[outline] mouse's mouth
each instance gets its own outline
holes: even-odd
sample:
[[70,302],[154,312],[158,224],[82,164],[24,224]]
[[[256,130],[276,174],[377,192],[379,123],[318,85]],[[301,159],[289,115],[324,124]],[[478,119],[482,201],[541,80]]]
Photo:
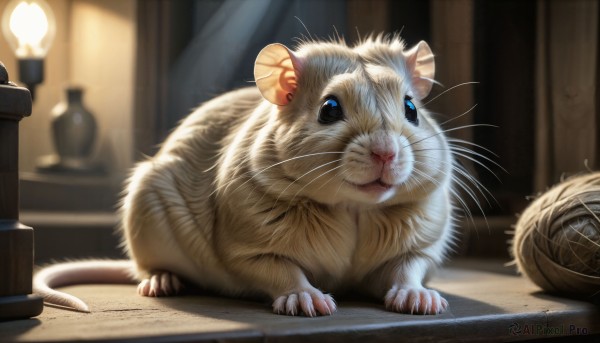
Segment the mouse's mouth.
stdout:
[[386,183],[380,178],[376,180],[368,183],[362,184],[357,184],[346,180],[346,182],[354,187],[359,190],[364,192],[371,193],[381,193],[386,192],[393,188],[394,186]]

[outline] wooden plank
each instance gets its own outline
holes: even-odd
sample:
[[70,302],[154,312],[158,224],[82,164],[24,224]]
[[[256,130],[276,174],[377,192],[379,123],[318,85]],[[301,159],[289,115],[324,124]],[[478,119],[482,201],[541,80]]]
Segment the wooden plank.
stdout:
[[600,124],[598,119],[597,88],[599,71],[598,66],[598,3],[590,1],[554,2],[538,1],[537,17],[536,76],[536,139],[535,186],[537,191],[542,191],[560,180],[564,174],[572,174],[587,170],[583,161],[587,160],[589,168],[593,169],[599,166],[598,131]]
[[[442,0],[432,0],[431,5],[432,49],[436,57],[436,72],[435,79],[444,85],[444,88],[435,86],[430,98],[450,87],[466,82],[474,81],[473,68],[473,0],[465,0],[448,1]],[[427,106],[435,112],[443,114],[449,119],[456,117],[475,105],[472,85],[466,85],[455,89],[437,99]],[[457,127],[474,123],[472,112],[471,115],[465,115],[452,121],[451,127]],[[473,134],[471,128],[452,132],[452,136],[472,142]]]
[[[474,96],[474,84],[458,85],[474,81],[474,65],[473,47],[474,43],[473,26],[473,19],[474,7],[473,0],[458,0],[454,1],[432,0],[430,4],[431,16],[431,33],[432,49],[436,59],[436,69],[435,78],[442,86],[434,85],[428,99],[436,99],[426,103],[428,109],[437,116],[438,122],[448,122],[441,128],[445,130],[455,129],[448,133],[449,137],[474,142],[474,137],[472,125],[474,121],[474,111],[464,114],[476,104]],[[459,187],[457,191],[460,197],[475,211],[480,211],[471,195]],[[457,158],[471,176],[478,178],[476,168],[471,160],[463,158]]]
[[547,2],[543,1],[537,1],[536,39],[535,76],[535,104],[536,108],[535,115],[535,128],[534,132],[535,140],[535,146],[534,167],[535,171],[534,184],[534,190],[538,192],[543,192],[552,184],[551,180],[554,173],[552,169],[553,165],[552,159],[553,155],[550,148],[551,144],[551,133],[552,123],[549,108],[549,90],[547,70],[547,34],[546,30],[547,26],[546,10]]
[[553,155],[550,168],[553,172],[551,183],[558,182],[562,174],[573,174],[587,170],[583,162],[587,160],[592,169],[598,166],[596,159],[598,146],[597,128],[596,91],[598,36],[598,1],[559,1],[546,3],[546,21],[547,67],[549,87],[546,100],[549,104],[548,111],[552,125],[551,132]]
[[[564,337],[598,339],[600,334],[600,309],[590,303],[547,295],[525,278],[510,275],[510,270],[503,274],[454,267],[443,269],[429,284],[443,293],[451,305],[446,313],[435,316],[418,316],[398,314],[385,311],[381,302],[369,299],[337,297],[339,311],[332,316],[312,318],[283,316],[271,314],[268,303],[233,299],[200,294],[168,298],[148,298],[137,296],[134,285],[94,285],[69,287],[65,290],[85,300],[91,307],[92,313],[86,314],[48,307],[37,320],[0,323],[0,337],[17,342],[94,340],[99,342],[114,340],[124,341],[199,342],[209,341],[330,342],[396,342],[400,340],[413,342],[436,341],[442,342],[461,341],[518,341]],[[499,263],[489,270],[504,268]],[[573,336],[577,332],[586,336]]]

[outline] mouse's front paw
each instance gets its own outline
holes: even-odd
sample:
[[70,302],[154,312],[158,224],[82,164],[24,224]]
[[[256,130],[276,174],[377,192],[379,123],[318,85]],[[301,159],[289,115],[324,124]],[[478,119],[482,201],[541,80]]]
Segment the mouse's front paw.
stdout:
[[336,305],[334,300],[329,294],[325,294],[316,289],[295,292],[277,297],[273,303],[273,311],[277,314],[283,314],[295,316],[303,313],[305,316],[312,317],[319,315],[332,315],[336,310]]
[[151,275],[149,279],[145,279],[140,282],[137,289],[138,293],[143,296],[153,297],[168,296],[174,295],[180,292],[183,286],[179,279],[176,275],[169,272],[164,272],[156,272]]
[[385,305],[388,310],[396,312],[411,314],[438,314],[444,312],[448,306],[448,302],[442,297],[441,297],[437,291],[420,287],[401,287],[395,286],[385,295]]

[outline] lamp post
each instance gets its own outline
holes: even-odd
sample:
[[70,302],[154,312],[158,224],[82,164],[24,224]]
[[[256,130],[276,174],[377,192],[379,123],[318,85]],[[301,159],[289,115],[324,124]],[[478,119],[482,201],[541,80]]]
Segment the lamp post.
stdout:
[[18,87],[9,81],[7,72],[4,66],[0,61],[0,320],[29,318],[40,314],[43,309],[43,302],[41,298],[32,294],[33,252],[33,229],[23,225],[19,222],[19,185],[18,162],[18,124],[22,118],[31,114],[32,104],[30,93],[26,88]]
[[31,93],[31,97],[34,98],[35,90],[36,85],[43,82],[44,76],[44,59],[52,44],[55,34],[56,27],[54,15],[49,5],[43,0],[12,0],[7,5],[2,16],[2,31],[18,60],[19,64],[19,80],[25,84]]

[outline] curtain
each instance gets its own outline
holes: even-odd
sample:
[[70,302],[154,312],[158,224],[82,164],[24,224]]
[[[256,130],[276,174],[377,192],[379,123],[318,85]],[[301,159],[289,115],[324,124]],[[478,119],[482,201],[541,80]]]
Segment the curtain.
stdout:
[[146,0],[138,2],[138,29],[136,107],[134,122],[135,151],[147,155],[153,155],[159,144],[180,120],[203,102],[229,90],[252,85],[253,79],[253,63],[259,51],[268,44],[278,42],[294,48],[298,37],[327,38],[333,36],[337,30],[342,35],[346,30],[346,0],[321,1],[317,0],[204,0],[188,1]]
[[254,0],[250,1],[232,0],[223,1],[195,1],[196,11],[194,20],[196,32],[186,48],[174,63],[169,75],[168,109],[170,125],[175,125],[177,121],[203,102],[230,89],[253,85],[253,63],[259,51],[265,46],[274,42],[280,42],[291,47],[295,45],[295,38],[312,35],[322,38],[333,36],[334,29],[345,31],[346,14],[344,0],[327,1],[307,0],[282,1],[278,0]]

